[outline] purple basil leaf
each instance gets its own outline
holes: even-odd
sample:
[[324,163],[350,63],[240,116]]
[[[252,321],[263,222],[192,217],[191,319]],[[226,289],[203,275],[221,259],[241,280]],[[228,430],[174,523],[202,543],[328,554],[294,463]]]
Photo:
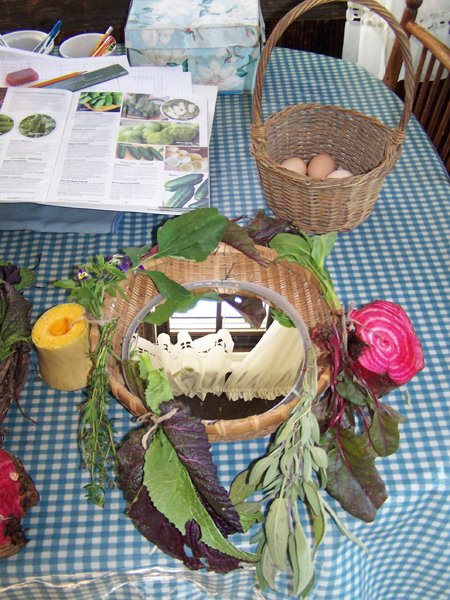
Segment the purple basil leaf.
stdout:
[[196,557],[187,555],[184,549],[185,542],[182,535],[174,525],[170,523],[166,517],[156,509],[150,499],[148,492],[143,485],[130,506],[127,515],[131,518],[142,535],[161,550],[176,559],[183,561],[186,566],[193,570],[197,570],[203,567],[202,562]]
[[242,528],[238,514],[232,503],[226,490],[219,482],[217,472],[217,467],[213,462],[207,435],[201,419],[189,415],[189,410],[172,402],[168,402],[161,405],[161,411],[168,412],[173,406],[178,406],[178,410],[172,417],[161,424],[165,434],[175,449],[180,460],[188,471],[192,481],[206,508],[211,507],[213,511],[207,510],[214,520],[214,512],[219,518],[215,523],[220,529],[220,524],[224,521],[228,526],[224,533],[242,532]]
[[140,428],[132,431],[121,445],[118,451],[118,485],[123,491],[129,507],[127,513],[143,536],[165,553],[183,562],[189,569],[194,570],[205,568],[221,573],[226,573],[239,567],[239,560],[226,554],[211,548],[200,541],[201,533],[200,526],[194,521],[186,522],[186,532],[183,536],[178,529],[153,505],[147,490],[143,484],[143,465],[145,450],[141,443],[145,428]]
[[327,472],[328,480],[326,489],[341,505],[345,510],[354,516],[366,522],[372,522],[375,518],[377,510],[387,498],[385,486],[375,466],[375,455],[366,434],[357,436],[350,431],[341,429],[339,433],[339,445],[328,452],[329,463]]
[[239,560],[210,547],[201,541],[201,529],[197,522],[193,520],[186,523],[186,532],[185,539],[186,543],[192,550],[194,557],[200,560],[203,558],[206,559],[210,569],[218,573],[226,573],[236,569],[240,566]]
[[235,248],[252,259],[263,265],[267,265],[268,261],[261,256],[256,246],[254,241],[243,228],[233,221],[229,221],[221,241]]
[[126,500],[131,503],[138,493],[143,481],[143,471],[145,450],[141,442],[145,429],[143,426],[138,429],[135,429],[130,432],[125,440],[120,446],[117,452],[118,464],[118,486],[124,491]]
[[[220,294],[220,297],[234,308],[244,319],[248,323],[255,328],[259,328],[261,325],[266,315],[266,311],[263,302],[258,298],[253,298],[241,296],[237,294]],[[237,297],[241,301],[236,301]]]

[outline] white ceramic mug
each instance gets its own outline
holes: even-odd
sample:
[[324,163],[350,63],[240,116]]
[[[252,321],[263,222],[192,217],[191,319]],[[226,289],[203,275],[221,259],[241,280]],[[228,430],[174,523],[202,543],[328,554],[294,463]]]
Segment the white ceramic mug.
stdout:
[[[20,30],[18,31],[10,32],[2,35],[2,37],[9,47],[28,51],[32,51],[46,38],[48,34],[44,32],[35,30]],[[46,49],[44,53],[47,54],[53,50],[54,45],[53,40]]]
[[[73,37],[69,38],[62,43],[59,49],[61,56],[65,58],[80,58],[89,57],[97,44],[103,36],[105,34],[99,33],[83,33],[85,34],[80,34]],[[113,52],[114,48],[101,55],[105,56],[109,55]]]

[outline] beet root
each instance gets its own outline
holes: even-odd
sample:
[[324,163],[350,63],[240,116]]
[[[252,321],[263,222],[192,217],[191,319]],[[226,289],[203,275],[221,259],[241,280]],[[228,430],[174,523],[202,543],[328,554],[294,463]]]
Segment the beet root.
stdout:
[[39,500],[39,494],[31,478],[18,458],[3,449],[0,449],[0,558],[5,558],[14,555],[24,547],[28,541],[22,528],[22,520],[29,508],[37,504]]

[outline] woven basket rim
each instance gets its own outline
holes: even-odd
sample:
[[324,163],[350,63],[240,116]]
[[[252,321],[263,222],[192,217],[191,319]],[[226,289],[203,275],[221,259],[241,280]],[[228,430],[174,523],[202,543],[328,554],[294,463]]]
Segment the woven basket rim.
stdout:
[[[243,418],[230,419],[202,420],[210,442],[241,440],[261,437],[274,431],[288,416],[294,405],[298,402],[300,398],[296,398],[290,402],[283,401],[261,414]],[[282,259],[279,265],[276,261],[278,254],[273,249],[262,246],[257,246],[263,258],[269,259],[272,267],[278,269],[284,265],[282,272],[290,287],[294,285],[306,286],[310,289],[315,289],[314,296],[322,297],[321,308],[314,308],[314,313],[321,319],[326,303],[322,296],[318,282],[311,273],[299,265]],[[109,372],[109,382],[113,396],[130,412],[135,416],[139,416],[148,412],[143,402],[129,390],[123,376],[116,377],[110,367]],[[264,269],[264,267],[238,250],[228,245],[221,243],[216,250],[207,260],[215,261],[215,257],[226,256],[235,263],[240,260],[252,260],[252,269]],[[168,265],[172,263],[182,263],[188,267],[191,261],[166,257],[156,260],[150,259],[145,263],[149,268],[162,270],[161,265]],[[329,369],[322,364],[318,380],[318,392],[323,393],[329,383]],[[134,278],[129,278],[122,284],[128,298],[132,296]],[[110,309],[110,316],[121,314],[116,299],[111,299]],[[330,321],[335,318],[332,311],[328,306],[326,310]],[[302,274],[303,279],[296,284],[295,277],[296,272],[298,277]],[[144,281],[150,281],[147,277],[141,276]],[[201,267],[202,263],[197,263],[197,267]],[[126,317],[129,322],[131,317]],[[238,277],[233,280],[238,281]]]
[[[305,186],[324,190],[329,189],[341,189],[350,188],[357,184],[364,184],[380,176],[385,175],[393,168],[398,157],[395,150],[400,142],[404,139],[405,133],[398,129],[393,130],[376,118],[355,110],[333,105],[322,105],[314,103],[299,103],[287,107],[269,116],[260,128],[252,125],[252,142],[251,149],[252,153],[267,169],[280,176],[295,183],[301,182]],[[339,112],[368,122],[379,129],[391,143],[392,152],[385,152],[384,160],[367,172],[353,175],[343,179],[333,178],[321,180],[312,178],[284,168],[277,162],[271,158],[266,149],[267,130],[275,123],[290,113],[301,111],[306,112],[315,111]],[[260,136],[262,131],[265,136]]]

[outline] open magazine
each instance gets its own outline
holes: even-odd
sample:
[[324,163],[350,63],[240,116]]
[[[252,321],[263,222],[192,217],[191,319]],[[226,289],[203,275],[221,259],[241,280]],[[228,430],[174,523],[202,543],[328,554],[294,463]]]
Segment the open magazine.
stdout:
[[93,88],[77,92],[47,88],[0,88],[0,202],[30,202],[70,207],[162,213],[177,213],[209,204],[209,172],[207,100],[199,95],[160,96],[147,93],[106,91],[104,85],[97,90]]

